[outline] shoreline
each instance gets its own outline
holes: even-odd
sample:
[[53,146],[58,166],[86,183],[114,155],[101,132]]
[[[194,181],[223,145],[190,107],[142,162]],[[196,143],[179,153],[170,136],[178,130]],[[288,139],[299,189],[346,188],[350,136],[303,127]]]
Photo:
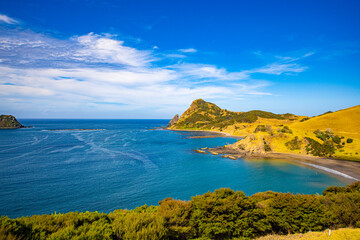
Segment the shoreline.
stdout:
[[253,153],[249,154],[241,150],[230,148],[223,147],[221,148],[208,148],[209,153],[216,155],[222,154],[220,156],[236,160],[240,158],[247,160],[261,159],[278,160],[285,160],[293,163],[312,168],[341,179],[347,183],[352,183],[360,180],[360,162],[356,162],[352,161],[318,157],[314,156],[285,153],[276,152],[268,153]]
[[[335,177],[340,178],[347,183],[351,183],[353,182],[360,181],[360,162],[345,160],[326,158],[307,155],[303,155],[297,154],[276,152],[266,153],[254,153],[250,154],[240,150],[231,148],[221,147],[223,148],[208,148],[206,149],[208,152],[201,150],[200,151],[194,150],[196,152],[204,154],[211,154],[232,159],[236,159],[241,158],[248,160],[259,158],[263,158],[271,160],[281,159],[290,161],[290,162],[315,169]],[[227,137],[241,138],[241,136],[235,136],[228,133],[221,132],[209,130],[188,130],[174,129],[164,128],[165,130],[176,131],[201,132],[215,133],[220,135],[224,135]]]
[[298,163],[298,164],[302,165],[319,170],[326,173],[340,178],[344,180],[348,183],[357,182],[355,181],[360,181],[360,163],[354,161],[342,160],[327,158],[306,155],[302,155],[287,153],[281,153],[276,152],[272,153],[269,153],[263,157],[265,157],[273,159],[277,159],[275,158],[287,160]]
[[239,138],[243,138],[243,136],[238,136],[232,135],[229,133],[222,132],[211,130],[197,130],[181,129],[171,129],[166,127],[165,129],[164,127],[164,130],[175,131],[192,132],[204,132],[211,133],[215,134],[224,135],[227,137]]

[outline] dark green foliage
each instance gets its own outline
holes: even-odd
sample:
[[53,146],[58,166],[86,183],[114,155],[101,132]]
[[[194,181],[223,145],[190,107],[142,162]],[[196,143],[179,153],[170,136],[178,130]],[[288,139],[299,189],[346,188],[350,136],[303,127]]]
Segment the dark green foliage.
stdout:
[[333,229],[343,227],[360,227],[360,181],[344,187],[330,187],[323,191],[323,195],[302,195],[298,194],[269,192],[258,193],[249,197],[242,192],[224,188],[198,196],[194,197],[189,201],[183,201],[167,198],[159,202],[159,206],[149,206],[145,205],[132,210],[117,210],[108,214],[93,212],[87,212],[83,213],[73,212],[62,214],[44,215],[11,219],[7,217],[0,217],[0,239],[193,239],[197,238],[206,239],[230,239],[234,238],[251,239],[268,234],[283,234],[313,231],[321,231],[328,228]]
[[292,134],[292,130],[287,126],[283,126],[283,128],[278,130],[278,132],[287,133],[288,133]]
[[333,113],[332,111],[328,111],[324,113],[317,116],[321,116],[326,114]]
[[269,211],[268,215],[270,219],[272,227],[272,230],[278,233],[289,234],[289,233],[315,231],[320,231],[326,226],[327,220],[326,207],[319,201],[319,197],[315,195],[295,195],[288,193],[279,193],[271,202],[269,206]]
[[221,109],[214,104],[206,102],[200,99],[201,100],[195,100],[190,107],[194,110],[186,118],[176,123],[175,126],[178,128],[191,128],[210,129],[213,127],[224,128],[230,125],[237,123],[252,123],[256,121],[259,117],[263,118],[276,119],[284,119],[283,115],[257,110],[246,112],[233,112],[226,110]]
[[[323,152],[326,153],[322,156],[329,156],[334,153],[333,152],[332,150],[343,148],[344,144],[345,145],[344,141],[342,144],[341,141],[342,138],[337,135],[334,135],[334,134],[331,129],[325,130],[327,131],[322,131],[318,129],[313,133],[315,134],[317,138],[321,139],[324,143],[322,144]],[[318,150],[319,145],[317,144],[314,145],[314,147],[317,147]],[[321,155],[317,155],[315,156],[319,156]],[[335,145],[333,144],[334,142],[335,144]]]
[[331,157],[335,152],[335,147],[332,141],[326,141],[322,144],[311,138],[307,137],[304,138],[310,143],[306,146],[306,149],[309,154],[310,153],[315,156],[326,156]]
[[285,143],[286,147],[291,150],[299,150],[301,147],[301,140],[299,140],[298,136],[295,136],[295,138]]
[[272,150],[269,144],[264,144],[264,150],[267,152],[272,151]]
[[[323,141],[331,140],[335,143],[339,145],[341,144],[341,137],[337,136],[339,135],[334,135],[334,134],[331,129],[329,129],[323,132],[318,129],[314,132],[315,136]],[[337,146],[340,147],[342,146]]]
[[254,133],[261,132],[259,131],[263,132],[266,132],[267,130],[266,126],[264,125],[257,125],[256,130],[255,128]]
[[313,133],[315,134],[317,138],[321,139],[322,141],[326,141],[328,139],[332,136],[331,133],[330,133],[326,131],[324,132],[318,129],[319,130],[317,130]]
[[341,138],[339,136],[335,135],[336,136],[332,136],[333,143],[334,141],[336,144],[340,144],[341,142]]
[[309,117],[304,117],[306,118],[303,118],[299,121],[302,122],[306,121],[310,119]]
[[345,141],[348,143],[352,143],[353,141],[353,139],[349,138]]
[[0,129],[3,129],[20,128],[24,127],[23,125],[19,123],[15,117],[11,115],[0,115]]

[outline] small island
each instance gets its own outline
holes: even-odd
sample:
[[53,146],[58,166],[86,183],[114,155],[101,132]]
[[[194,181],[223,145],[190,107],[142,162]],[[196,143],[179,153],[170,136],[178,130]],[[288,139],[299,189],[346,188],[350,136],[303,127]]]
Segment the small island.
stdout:
[[10,115],[0,115],[0,129],[15,129],[22,128],[26,127],[24,126],[20,123],[18,121],[14,116]]

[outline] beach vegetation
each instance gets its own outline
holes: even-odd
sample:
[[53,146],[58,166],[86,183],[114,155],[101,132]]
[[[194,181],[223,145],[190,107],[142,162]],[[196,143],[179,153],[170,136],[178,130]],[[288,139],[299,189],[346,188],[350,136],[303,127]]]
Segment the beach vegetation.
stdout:
[[301,149],[301,145],[302,141],[297,137],[299,136],[295,136],[295,138],[285,143],[285,145],[288,149],[293,150],[297,150]]
[[288,133],[292,134],[293,133],[291,129],[287,126],[284,126],[280,129],[278,129],[278,132],[284,133]]
[[254,133],[261,132],[267,132],[267,129],[265,125],[257,125],[256,130],[255,128]]
[[306,121],[310,119],[309,117],[305,117],[300,120],[300,122],[302,122]]
[[306,150],[307,152],[313,154],[311,155],[318,156],[323,157],[323,156],[327,157],[331,157],[335,152],[335,147],[332,141],[326,141],[322,144],[315,140],[311,138],[307,137],[304,138],[308,141],[308,145],[306,146]]

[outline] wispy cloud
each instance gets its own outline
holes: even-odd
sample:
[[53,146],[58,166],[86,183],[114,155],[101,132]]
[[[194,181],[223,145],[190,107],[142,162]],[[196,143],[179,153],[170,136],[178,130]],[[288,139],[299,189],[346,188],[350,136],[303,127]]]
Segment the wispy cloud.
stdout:
[[143,66],[155,60],[152,55],[150,51],[140,51],[134,48],[124,46],[124,42],[106,37],[106,36],[97,35],[92,33],[87,34],[87,35],[74,38],[75,41],[82,46],[74,53],[73,57],[78,60],[90,62],[95,62],[110,63],[121,64],[134,67]]
[[197,52],[197,50],[193,48],[189,48],[185,49],[179,49],[178,51],[185,53],[193,53]]
[[260,73],[276,75],[280,75],[284,73],[300,73],[306,70],[308,68],[307,67],[299,65],[300,64],[290,63],[292,64],[286,63],[272,63],[274,64],[270,64],[263,67],[248,71],[250,73]]
[[[241,99],[245,96],[255,96],[272,95],[265,89],[270,83],[253,79],[253,74],[278,75],[289,73],[299,73],[305,71],[306,67],[295,62],[279,61],[255,68],[236,71],[230,71],[225,68],[210,64],[186,62],[185,56],[181,54],[174,55],[162,53],[158,50],[141,49],[129,46],[115,35],[90,33],[82,36],[75,36],[69,39],[59,39],[34,32],[30,30],[9,30],[0,34],[0,108],[5,109],[11,108],[20,111],[27,111],[31,109],[45,115],[66,112],[78,115],[79,110],[94,114],[106,111],[124,113],[138,111],[150,114],[151,108],[157,112],[171,108],[173,112],[182,112],[188,103],[197,98],[214,99]],[[184,53],[197,51],[194,49],[182,49]],[[180,61],[174,64],[173,60]],[[42,106],[41,112],[38,106]]]
[[12,18],[7,16],[7,15],[0,14],[0,22],[4,22],[8,24],[17,24],[20,23],[16,20]]
[[315,54],[315,52],[311,51],[312,52],[308,52],[300,56],[295,57],[291,56],[276,56],[276,58],[277,58],[282,62],[288,63],[297,61],[302,59],[307,58]]

